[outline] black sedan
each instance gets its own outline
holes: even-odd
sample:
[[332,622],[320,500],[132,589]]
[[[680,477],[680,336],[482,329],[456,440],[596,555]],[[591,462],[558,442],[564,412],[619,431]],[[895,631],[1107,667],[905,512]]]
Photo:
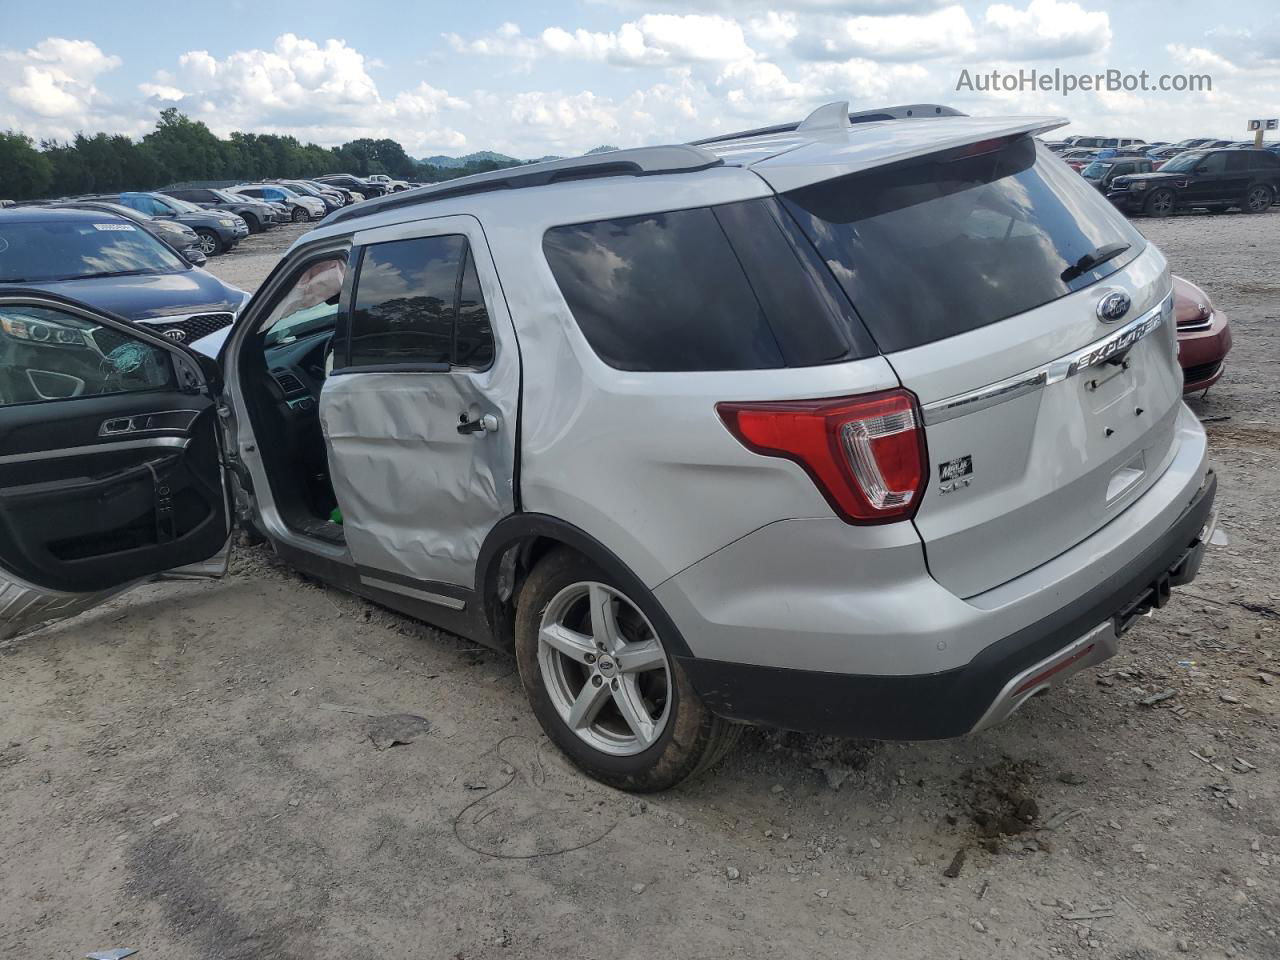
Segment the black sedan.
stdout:
[[[130,220],[103,211],[41,206],[0,209],[0,289],[7,285],[42,288],[145,324],[172,340],[186,344],[214,356],[231,323],[250,295],[185,262],[171,248]],[[47,325],[6,331],[4,336],[31,345],[60,342],[61,332]],[[84,340],[68,336],[67,346]],[[9,393],[22,385],[8,384]]]
[[276,211],[266,202],[236,195],[223,190],[207,188],[175,188],[158,191],[164,195],[184,201],[208,210],[220,210],[235,214],[244,220],[251,234],[259,233],[275,225],[278,221]]
[[201,247],[199,236],[190,227],[174,221],[155,218],[128,207],[106,201],[86,200],[67,200],[53,202],[47,206],[56,207],[95,210],[121,216],[138,224],[165,242],[194,266],[205,266],[207,259]]

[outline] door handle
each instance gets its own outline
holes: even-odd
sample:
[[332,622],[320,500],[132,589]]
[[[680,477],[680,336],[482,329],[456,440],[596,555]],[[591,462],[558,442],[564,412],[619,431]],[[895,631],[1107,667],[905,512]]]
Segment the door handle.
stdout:
[[474,434],[490,432],[496,432],[499,428],[498,418],[492,414],[486,414],[473,420],[469,419],[467,414],[460,414],[460,421],[456,429],[461,434]]

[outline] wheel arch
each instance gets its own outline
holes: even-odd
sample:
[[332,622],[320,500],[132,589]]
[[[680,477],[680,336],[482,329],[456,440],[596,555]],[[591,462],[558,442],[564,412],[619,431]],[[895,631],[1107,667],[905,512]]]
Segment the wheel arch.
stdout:
[[670,653],[678,657],[688,657],[692,655],[681,632],[651,590],[614,552],[586,531],[554,516],[536,513],[516,513],[504,518],[492,529],[482,545],[476,567],[476,596],[490,635],[496,644],[510,648],[513,642],[515,602],[524,579],[539,559],[554,549],[566,546],[595,563],[635,602],[658,629]]

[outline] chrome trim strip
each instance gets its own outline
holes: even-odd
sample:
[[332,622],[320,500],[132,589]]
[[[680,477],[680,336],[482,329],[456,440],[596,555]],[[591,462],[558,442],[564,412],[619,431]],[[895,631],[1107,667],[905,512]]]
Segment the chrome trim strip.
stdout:
[[1008,401],[1069,378],[1090,367],[1105,362],[1117,353],[1132,346],[1158,328],[1173,314],[1173,296],[1171,292],[1160,304],[1129,324],[1086,346],[1034,369],[976,389],[923,405],[922,414],[926,425],[937,424]]
[[[1081,671],[1104,661],[1117,653],[1119,639],[1114,630],[1113,622],[1109,619],[1046,658],[1020,672],[1008,681],[969,733],[984,730],[1006,719],[1028,700]],[[1062,668],[1034,686],[1019,692],[1023,685],[1058,664],[1063,664]]]
[[433,593],[374,577],[361,575],[360,580],[365,585],[411,597],[459,611],[465,609],[466,601]]
[[[100,425],[98,436],[102,437],[127,435],[132,436],[151,433],[189,430],[201,411],[193,409],[181,409],[179,410],[166,410],[109,418]],[[181,414],[190,414],[185,422],[164,426],[145,428],[138,428],[132,424],[139,420],[145,421],[149,418],[156,417],[175,416]],[[116,431],[107,429],[108,424],[120,421],[129,421],[128,429]]]
[[104,452],[115,452],[123,450],[151,447],[173,448],[182,449],[189,443],[188,438],[170,437],[157,438],[95,444],[0,456],[0,464],[25,462],[35,460],[55,459]]

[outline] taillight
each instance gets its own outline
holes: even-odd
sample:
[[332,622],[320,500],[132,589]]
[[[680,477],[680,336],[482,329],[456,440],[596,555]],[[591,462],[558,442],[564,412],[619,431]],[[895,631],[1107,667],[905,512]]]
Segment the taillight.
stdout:
[[793,460],[807,472],[836,513],[849,524],[877,524],[910,518],[916,512],[927,477],[927,455],[924,433],[914,395],[899,389],[872,394],[832,399],[731,403],[717,403],[717,412],[733,435],[754,453]]

